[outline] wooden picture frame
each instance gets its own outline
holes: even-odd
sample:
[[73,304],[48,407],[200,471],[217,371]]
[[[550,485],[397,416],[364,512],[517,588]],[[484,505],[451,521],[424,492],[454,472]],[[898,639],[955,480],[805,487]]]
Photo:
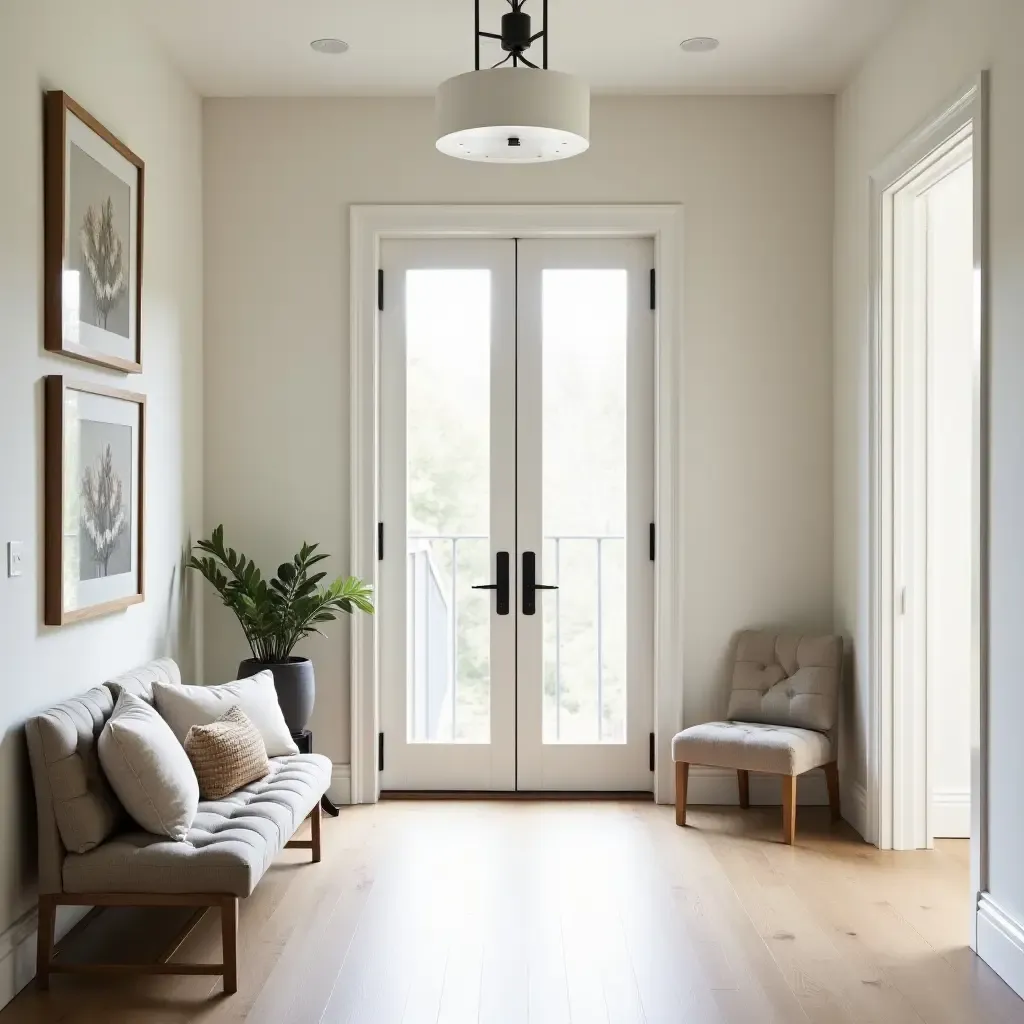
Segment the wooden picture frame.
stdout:
[[[144,600],[145,456],[146,396],[53,375],[45,378],[45,573],[44,620],[47,625],[62,625],[122,610]],[[123,494],[125,476],[129,480],[127,497]]]
[[142,372],[141,328],[145,167],[143,161],[82,107],[61,90],[44,95],[44,349],[127,373]]

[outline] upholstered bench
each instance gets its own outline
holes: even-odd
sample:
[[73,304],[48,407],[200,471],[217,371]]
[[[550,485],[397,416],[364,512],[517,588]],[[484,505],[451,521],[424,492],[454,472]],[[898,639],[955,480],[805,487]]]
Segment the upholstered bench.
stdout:
[[[37,800],[39,863],[39,914],[37,984],[45,988],[51,972],[82,973],[93,970],[223,975],[225,993],[237,989],[237,899],[249,896],[279,852],[286,847],[310,848],[313,862],[320,861],[320,800],[331,780],[331,762],[321,755],[297,755],[270,758],[270,774],[218,801],[202,801],[184,842],[144,832],[128,819],[105,779],[98,760],[97,740],[114,707],[113,688],[122,687],[152,703],[154,681],[180,684],[180,674],[174,661],[160,660],[51,708],[27,722],[26,731]],[[55,909],[61,905],[100,906],[189,906],[221,910],[223,964],[101,965],[53,962]],[[307,817],[311,817],[312,839],[294,842],[291,838]]]
[[749,773],[753,771],[782,777],[783,840],[791,845],[795,838],[797,776],[819,767],[824,769],[833,821],[840,818],[836,733],[843,639],[835,636],[816,637],[745,631],[738,638],[727,720],[688,727],[674,737],[672,748],[676,777],[676,824],[685,826],[689,766],[693,764],[736,769],[741,807],[749,807]]

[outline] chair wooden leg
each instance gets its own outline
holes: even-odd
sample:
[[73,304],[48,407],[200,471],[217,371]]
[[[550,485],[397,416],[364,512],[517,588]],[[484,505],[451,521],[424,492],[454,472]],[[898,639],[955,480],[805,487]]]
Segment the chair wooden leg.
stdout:
[[676,808],[675,818],[677,826],[685,826],[686,822],[687,790],[689,764],[684,762],[675,762]]
[[321,839],[322,809],[319,800],[310,814],[311,824],[312,856],[312,863],[318,863],[321,861]]
[[823,766],[827,784],[829,803],[832,821],[837,822],[841,820],[840,792],[837,762],[832,762]]
[[49,988],[50,967],[53,953],[55,928],[55,918],[57,906],[55,897],[51,895],[40,895],[38,902],[37,963],[36,984],[39,989],[44,990]]
[[739,799],[740,807],[744,809],[749,809],[750,804],[749,789],[749,771],[737,769],[737,773],[739,790]]
[[238,955],[237,950],[238,908],[238,897],[225,897],[221,902],[222,946],[223,972],[223,990],[225,994],[233,994],[237,992]]
[[782,776],[783,841],[788,845],[793,845],[795,841],[797,782],[797,776]]

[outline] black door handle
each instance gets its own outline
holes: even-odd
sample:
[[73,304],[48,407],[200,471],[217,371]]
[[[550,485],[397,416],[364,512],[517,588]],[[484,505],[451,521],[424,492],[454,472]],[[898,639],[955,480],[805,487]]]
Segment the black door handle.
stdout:
[[497,592],[496,603],[496,610],[498,615],[508,615],[510,611],[510,557],[508,551],[499,551],[496,556],[496,583],[483,585],[476,585],[471,588],[477,590],[492,590]]
[[558,590],[558,586],[540,584],[536,583],[536,554],[532,551],[524,551],[522,557],[522,611],[524,615],[534,615],[536,611],[536,590]]

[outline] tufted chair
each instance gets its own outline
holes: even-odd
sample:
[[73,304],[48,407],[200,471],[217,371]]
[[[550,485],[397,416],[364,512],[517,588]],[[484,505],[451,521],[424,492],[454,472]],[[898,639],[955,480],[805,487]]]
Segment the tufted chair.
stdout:
[[674,737],[672,749],[676,778],[676,825],[685,826],[689,764],[734,768],[737,772],[741,807],[749,808],[749,775],[750,771],[779,775],[782,781],[783,840],[792,846],[795,838],[797,776],[816,768],[824,768],[833,821],[840,818],[836,734],[843,642],[841,637],[787,635],[761,631],[744,631],[738,638],[727,720],[688,727]]

